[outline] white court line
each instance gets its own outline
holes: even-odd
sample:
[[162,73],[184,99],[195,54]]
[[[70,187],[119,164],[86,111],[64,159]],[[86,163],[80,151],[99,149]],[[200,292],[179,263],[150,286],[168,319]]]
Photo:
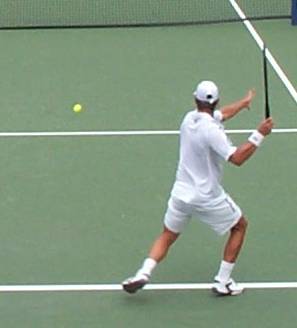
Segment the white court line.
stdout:
[[[281,80],[297,104],[297,92],[293,85],[292,84],[275,59],[271,53],[269,49],[267,49],[266,53],[266,57]],[[256,30],[247,18],[245,14],[237,3],[236,0],[229,0],[230,3],[239,16],[243,21],[244,24],[254,39],[261,50],[263,50],[264,46],[264,43],[262,39]]]
[[[161,135],[179,135],[179,130],[147,130],[139,131],[131,130],[129,131],[85,131],[53,132],[0,132],[0,137],[74,137],[78,136],[80,137],[103,136],[138,136]],[[252,133],[255,129],[235,129],[231,130],[224,130],[228,134],[245,134]],[[282,128],[278,129],[273,129],[272,132],[275,133],[297,133],[297,128]]]
[[[0,292],[83,292],[94,291],[101,292],[122,291],[122,286],[119,284],[75,284],[57,285],[51,284],[49,285],[0,285]],[[144,287],[144,290],[157,290],[161,291],[168,290],[182,290],[180,291],[189,290],[210,290],[214,284],[206,283],[175,283],[173,284],[149,284]],[[256,282],[254,283],[248,282],[246,283],[239,283],[239,285],[247,289],[293,289],[297,288],[297,282]]]

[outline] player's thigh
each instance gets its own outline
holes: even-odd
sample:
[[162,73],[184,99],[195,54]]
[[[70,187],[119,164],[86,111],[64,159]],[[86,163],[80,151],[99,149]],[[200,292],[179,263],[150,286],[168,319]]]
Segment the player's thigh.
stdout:
[[229,195],[225,195],[227,196],[221,201],[213,206],[209,206],[202,208],[195,208],[195,216],[208,225],[214,230],[217,234],[222,235],[229,231],[232,227],[236,225],[242,216],[242,212],[240,208]]
[[166,228],[175,233],[180,234],[184,229],[191,219],[192,211],[192,206],[181,201],[175,198],[171,197],[168,202],[168,205],[167,210],[164,217],[164,224]]

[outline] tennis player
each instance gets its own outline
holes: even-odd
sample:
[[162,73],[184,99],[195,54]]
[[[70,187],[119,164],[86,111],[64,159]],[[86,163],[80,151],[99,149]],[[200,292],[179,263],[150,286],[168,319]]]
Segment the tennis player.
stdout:
[[249,107],[255,95],[255,91],[251,90],[240,100],[216,110],[219,100],[219,91],[216,85],[211,81],[202,81],[197,87],[194,93],[197,109],[187,113],[181,125],[180,132],[180,155],[176,178],[172,190],[164,220],[164,230],[153,244],[148,256],[144,261],[142,267],[136,272],[135,276],[126,280],[122,283],[123,289],[129,293],[134,293],[147,284],[156,265],[164,259],[170,247],[182,232],[192,218],[198,218],[209,226],[219,235],[229,234],[224,250],[223,257],[216,275],[214,279],[213,290],[217,295],[240,295],[244,289],[230,277],[244,241],[247,227],[247,222],[240,208],[226,192],[221,184],[223,160],[239,166],[249,159],[260,145],[265,137],[272,131],[273,123],[271,118],[265,119],[249,137],[247,141],[238,147],[233,146],[224,131],[222,122],[227,120],[238,114],[241,110]]

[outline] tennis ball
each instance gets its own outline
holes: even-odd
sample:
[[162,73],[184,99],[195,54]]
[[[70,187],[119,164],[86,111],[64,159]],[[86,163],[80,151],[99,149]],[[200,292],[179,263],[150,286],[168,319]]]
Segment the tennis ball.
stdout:
[[73,107],[73,111],[76,113],[78,113],[82,111],[82,105],[80,104],[75,104]]

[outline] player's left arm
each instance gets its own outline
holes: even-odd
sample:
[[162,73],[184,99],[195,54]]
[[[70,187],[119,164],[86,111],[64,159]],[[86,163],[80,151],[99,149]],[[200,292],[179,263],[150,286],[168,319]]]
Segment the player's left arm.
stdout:
[[220,109],[222,116],[222,121],[225,121],[231,118],[240,112],[242,109],[249,108],[252,101],[256,94],[254,89],[252,89],[248,91],[248,92],[243,98],[235,102],[228,105],[224,106]]

